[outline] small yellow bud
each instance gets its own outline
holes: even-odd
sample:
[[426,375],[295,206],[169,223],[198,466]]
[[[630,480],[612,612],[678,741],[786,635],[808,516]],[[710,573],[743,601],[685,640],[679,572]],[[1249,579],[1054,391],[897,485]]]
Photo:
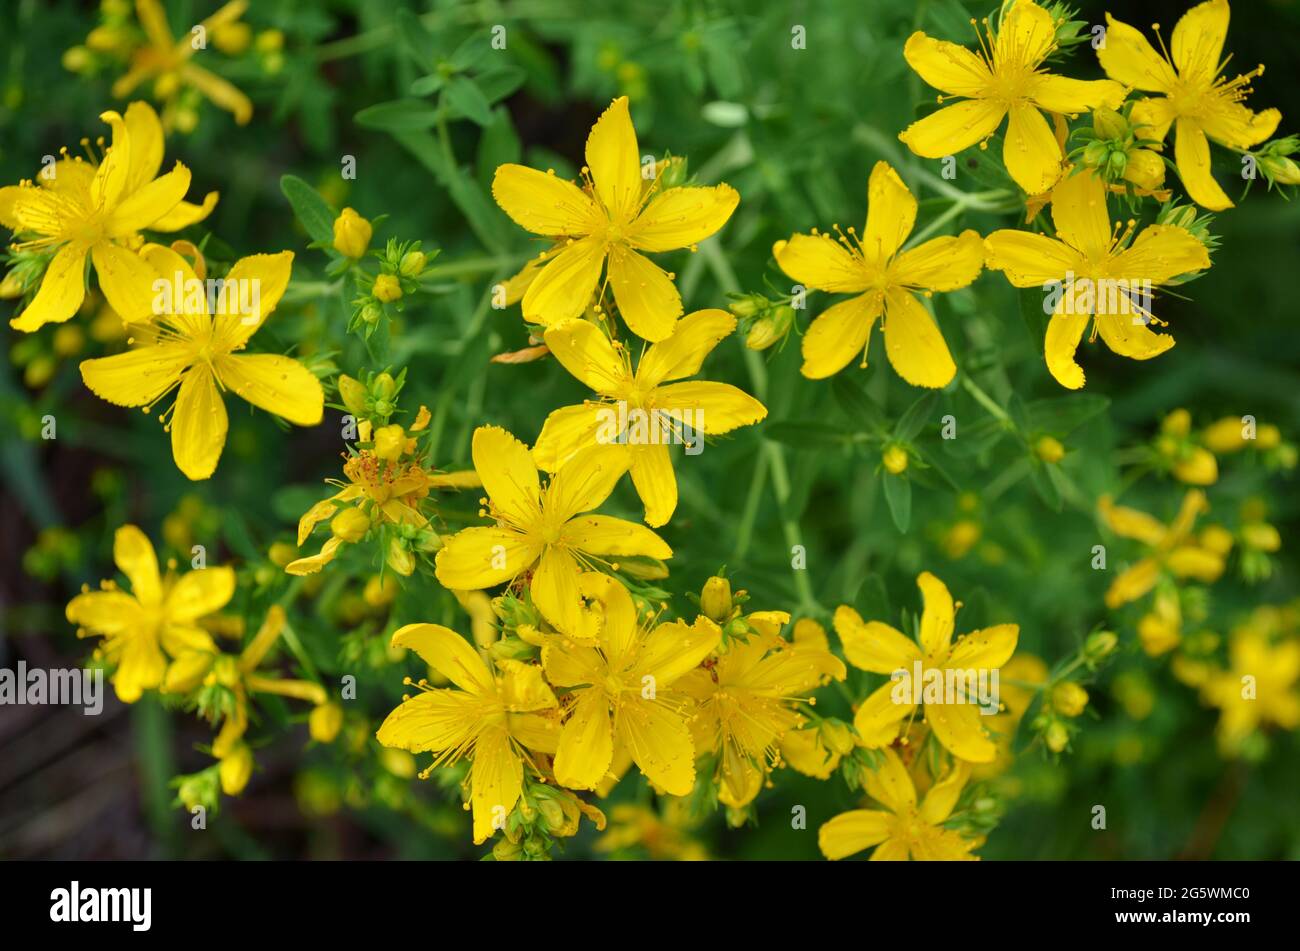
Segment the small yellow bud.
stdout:
[[242,22],[236,21],[220,25],[213,33],[213,43],[222,53],[232,56],[237,56],[244,52],[250,45],[252,33],[250,26]]
[[1200,546],[1220,556],[1226,556],[1232,549],[1234,542],[1233,534],[1221,525],[1213,524],[1204,527],[1199,535]]
[[1100,139],[1107,140],[1121,139],[1127,136],[1129,129],[1128,124],[1120,113],[1105,107],[1098,107],[1092,112],[1094,134]]
[[359,259],[365,255],[373,235],[373,229],[369,221],[362,217],[353,208],[345,207],[333,223],[333,247],[341,254],[352,259]]
[[225,794],[233,796],[238,795],[244,790],[251,776],[254,764],[252,753],[247,744],[241,743],[220,760],[219,775],[222,789]]
[[339,513],[331,520],[330,527],[333,535],[348,543],[357,543],[364,538],[370,526],[370,520],[366,513],[359,508],[350,506]]
[[821,734],[826,745],[836,752],[842,755],[848,755],[853,752],[856,742],[853,733],[845,723],[837,720],[826,720],[821,723]]
[[390,541],[386,559],[387,565],[400,575],[407,577],[411,575],[414,569],[414,560],[410,551],[401,545],[399,538],[393,537]]
[[1085,655],[1092,660],[1099,660],[1107,656],[1115,650],[1118,645],[1118,636],[1112,631],[1098,631],[1090,635],[1086,640],[1084,646]]
[[272,53],[282,50],[284,43],[284,33],[277,29],[268,29],[258,34],[255,43],[256,50],[261,53]]
[[1188,453],[1174,464],[1171,471],[1175,477],[1186,484],[1195,485],[1212,485],[1217,481],[1218,475],[1217,462],[1214,455],[1209,450],[1193,446]]
[[341,400],[349,411],[355,416],[361,416],[365,414],[366,408],[367,391],[364,385],[357,380],[346,375],[340,375],[337,384]]
[[402,426],[398,424],[392,424],[375,429],[373,441],[374,451],[376,456],[387,461],[394,462],[402,456],[406,443],[406,435]]
[[343,724],[343,709],[341,705],[335,702],[327,702],[314,707],[309,717],[309,731],[313,740],[320,743],[330,743],[336,738]]
[[400,282],[396,276],[389,274],[381,274],[376,277],[372,291],[374,298],[386,303],[395,301],[403,297],[403,292]]
[[1065,449],[1061,442],[1052,436],[1044,435],[1039,438],[1035,444],[1034,449],[1035,454],[1043,463],[1053,464],[1057,463],[1065,456]]
[[1172,436],[1184,437],[1189,434],[1191,427],[1191,416],[1188,410],[1180,408],[1168,414],[1161,423],[1161,431]]
[[84,334],[80,327],[74,324],[69,323],[60,325],[55,331],[52,343],[54,352],[61,358],[65,358],[73,356],[80,352],[85,342]]
[[882,462],[885,469],[893,475],[900,475],[908,468],[909,458],[906,450],[897,444],[886,447],[882,455]]
[[1245,427],[1240,417],[1226,417],[1209,425],[1202,434],[1201,440],[1205,447],[1215,454],[1225,454],[1241,450],[1248,443],[1243,431]]
[[1263,552],[1274,552],[1280,549],[1281,545],[1280,534],[1275,526],[1262,522],[1249,523],[1241,527],[1241,536],[1243,545],[1247,548]]
[[761,351],[771,347],[781,339],[781,335],[777,332],[775,324],[772,319],[764,317],[754,322],[746,336],[745,345],[749,350]]
[[1065,750],[1069,743],[1069,733],[1065,726],[1059,721],[1053,721],[1048,727],[1044,734],[1044,739],[1049,749],[1056,754]]
[[372,608],[379,609],[391,604],[400,590],[400,586],[396,580],[390,576],[381,577],[373,574],[367,581],[364,588],[362,597],[366,604]]
[[715,622],[722,623],[730,619],[733,609],[732,591],[729,581],[725,578],[714,576],[707,580],[701,592],[700,605],[702,613]]
[[1264,450],[1276,447],[1281,441],[1281,436],[1279,428],[1273,424],[1263,424],[1257,427],[1256,438],[1256,444],[1259,449]]
[[401,259],[399,266],[400,273],[404,276],[411,278],[418,277],[425,269],[427,258],[422,251],[408,251]]
[[19,297],[23,291],[23,287],[16,271],[11,270],[5,276],[3,280],[0,280],[0,299],[13,299]]
[[399,778],[410,779],[416,775],[417,769],[417,763],[415,757],[410,753],[404,750],[386,747],[380,751],[379,758],[381,765],[389,772]]
[[1080,685],[1072,681],[1063,681],[1053,688],[1051,696],[1051,702],[1054,709],[1065,717],[1075,717],[1081,714],[1087,706],[1089,698],[1087,691]]
[[161,688],[162,693],[179,694],[187,693],[199,686],[212,668],[216,656],[208,651],[193,650],[183,653],[168,665]]
[[290,542],[279,541],[272,544],[268,550],[268,559],[278,567],[283,568],[298,557],[297,552],[297,547]]

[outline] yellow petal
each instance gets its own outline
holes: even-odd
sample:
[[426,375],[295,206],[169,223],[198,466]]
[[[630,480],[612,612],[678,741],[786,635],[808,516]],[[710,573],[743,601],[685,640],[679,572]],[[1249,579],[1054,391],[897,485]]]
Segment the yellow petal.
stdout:
[[766,417],[768,411],[758,400],[731,384],[703,381],[687,381],[659,387],[653,393],[653,407],[669,416],[710,435],[725,434],[739,427],[757,423]]
[[99,165],[91,182],[90,192],[92,207],[110,210],[120,201],[129,182],[130,168],[130,140],[123,117],[112,110],[100,114],[101,120],[109,124],[112,130],[112,142]]
[[1109,80],[1084,81],[1048,74],[1041,74],[1036,78],[1028,97],[1038,106],[1051,112],[1072,116],[1103,106],[1118,110],[1125,97],[1125,88],[1121,83]]
[[285,566],[285,573],[295,576],[304,576],[314,574],[320,571],[336,557],[338,549],[344,544],[342,540],[336,536],[331,536],[325,543],[317,555],[296,559]]
[[1112,265],[1114,276],[1124,278],[1132,282],[1148,281],[1155,285],[1163,284],[1176,276],[1196,272],[1210,267],[1210,258],[1205,246],[1189,232],[1181,227],[1164,225],[1152,225],[1142,230],[1129,248],[1116,257]]
[[181,201],[169,212],[154,221],[149,227],[153,231],[170,233],[182,230],[209,217],[219,201],[219,192],[208,192],[200,205],[185,201]]
[[404,701],[387,716],[375,735],[383,746],[417,753],[461,748],[480,726],[483,704],[475,695],[448,689],[437,689],[418,693]]
[[[6,186],[0,188],[0,224],[11,231],[17,232],[22,229],[22,224],[17,215],[17,205],[26,189],[20,186]],[[56,164],[56,181],[58,167]]]
[[1159,545],[1166,533],[1166,527],[1157,519],[1148,514],[1132,508],[1114,505],[1109,496],[1104,496],[1099,500],[1098,509],[1103,521],[1111,531],[1123,537],[1141,541],[1150,546]]
[[927,791],[920,807],[920,815],[927,822],[933,825],[938,825],[946,821],[951,814],[970,775],[970,768],[964,761],[956,760],[944,777]]
[[[1104,184],[1098,176],[1089,171],[1082,171],[1063,178],[1052,191],[1052,216],[1059,238],[1086,257],[1100,260],[1107,254],[1113,237],[1106,205],[1106,192]],[[1064,274],[1057,274],[1056,278],[1063,278]]]
[[713,187],[679,187],[667,189],[652,199],[628,230],[627,240],[634,248],[652,252],[666,251],[692,246],[716,233],[728,220],[738,205],[740,196],[735,189],[724,183]]
[[228,351],[240,349],[262,325],[278,304],[289,283],[294,257],[293,252],[284,251],[273,254],[258,254],[242,258],[233,265],[217,298],[217,308],[214,317],[218,346]]
[[1090,316],[1088,312],[1076,306],[1071,313],[1066,313],[1066,301],[1072,299],[1077,302],[1081,287],[1074,291],[1073,297],[1068,289],[1062,296],[1048,325],[1045,335],[1044,347],[1045,361],[1050,373],[1062,386],[1072,389],[1078,389],[1084,386],[1085,376],[1075,357]]
[[1208,0],[1187,10],[1179,19],[1173,30],[1170,45],[1171,59],[1184,80],[1197,80],[1206,84],[1211,83],[1218,74],[1230,16],[1228,0]]
[[60,248],[48,266],[37,294],[23,312],[10,321],[11,327],[24,332],[32,332],[46,324],[66,321],[80,309],[85,297],[85,262],[87,251],[87,245],[73,242]]
[[551,173],[538,171],[521,165],[509,164],[497,167],[492,186],[493,197],[510,218],[530,232],[550,237],[583,236],[597,229],[602,217],[590,198],[574,184]]
[[140,529],[133,525],[124,525],[117,529],[114,536],[114,562],[130,581],[132,593],[141,604],[148,606],[160,604],[162,597],[162,590],[158,564],[153,545]]
[[493,527],[471,527],[458,532],[445,540],[444,547],[438,551],[436,558],[436,575],[440,584],[449,589],[472,590],[487,588],[509,581],[533,565],[540,554],[539,548],[521,534],[506,529]]
[[238,396],[250,403],[300,426],[318,425],[323,417],[324,392],[318,378],[296,360],[276,354],[237,354],[219,358],[213,363],[221,382]]
[[225,408],[211,371],[206,365],[195,365],[184,374],[170,423],[172,450],[175,463],[189,479],[198,480],[209,478],[215,470],[223,449],[227,433],[228,420]]
[[895,820],[891,814],[876,810],[853,810],[839,815],[822,825],[818,832],[818,845],[823,855],[830,860],[839,860],[885,841],[889,836]]
[[667,705],[655,700],[633,699],[622,703],[617,722],[618,736],[643,774],[670,795],[683,796],[689,795],[695,783],[694,749],[689,730],[683,716]]
[[1060,178],[1062,154],[1053,131],[1042,114],[1033,106],[1023,102],[1013,104],[1009,111],[1009,120],[1003,148],[1004,163],[1013,180],[1029,195],[1037,195],[1049,189]]
[[1211,584],[1221,576],[1224,569],[1224,561],[1222,556],[1205,549],[1191,546],[1180,546],[1169,553],[1166,562],[1170,570],[1176,577],[1183,578],[1191,577],[1205,584]]
[[103,224],[109,237],[122,238],[149,227],[156,221],[173,210],[185,196],[191,182],[191,172],[178,160],[172,171],[143,185],[136,190],[125,194],[123,199],[113,210]]
[[454,631],[441,625],[425,623],[417,623],[404,626],[395,632],[391,640],[392,646],[413,650],[429,665],[461,689],[476,696],[486,694],[495,690],[492,675],[474,647],[463,637]]
[[123,591],[92,591],[75,596],[67,605],[65,612],[68,621],[96,634],[115,635],[142,625],[144,620],[139,602],[131,595]]
[[693,670],[715,650],[721,639],[721,629],[706,618],[698,618],[690,625],[680,621],[660,623],[644,639],[631,674],[639,686],[644,686],[642,679],[647,676],[653,677],[656,691],[672,684],[689,671]]
[[637,555],[654,558],[664,559],[672,557],[672,550],[659,536],[644,526],[625,520],[603,515],[589,515],[571,520],[565,525],[563,537],[567,544],[581,551],[596,555],[629,556]]
[[913,229],[917,208],[917,201],[893,168],[887,162],[879,161],[873,166],[868,185],[868,209],[864,232],[861,239],[862,253],[869,263],[882,267],[896,253]]
[[522,791],[523,771],[521,760],[512,747],[509,736],[503,728],[485,729],[476,741],[470,778],[473,816],[473,839],[476,845],[484,842],[499,828],[503,829],[505,820],[517,803]]
[[911,670],[915,662],[921,660],[921,653],[915,642],[890,626],[876,621],[864,622],[859,613],[849,606],[839,606],[833,616],[833,626],[842,643],[847,660],[855,667],[875,673],[890,674],[897,670]]
[[646,257],[620,243],[612,246],[609,251],[608,279],[620,312],[629,329],[642,338],[651,342],[663,340],[671,335],[683,310],[680,296],[669,274]]
[[628,98],[623,96],[614,100],[598,119],[588,136],[585,149],[585,155],[596,194],[613,220],[626,221],[630,219],[641,197],[641,159],[634,127],[630,118]]
[[996,758],[997,750],[981,721],[983,717],[979,706],[969,703],[925,704],[925,717],[935,736],[944,747],[957,758],[975,763],[989,763]]
[[113,356],[84,361],[79,365],[84,384],[100,398],[119,406],[146,406],[153,403],[180,380],[192,357],[191,350],[182,344],[165,344],[154,346],[143,346]]
[[571,240],[541,271],[531,283],[522,300],[523,315],[528,322],[549,325],[564,319],[581,316],[590,301],[600,277],[606,254],[606,244],[599,237],[588,237],[580,240]]
[[1176,121],[1175,161],[1179,174],[1190,197],[1199,205],[1209,210],[1218,211],[1233,207],[1233,203],[1212,176],[1209,143],[1200,125],[1192,119],[1180,118]]
[[91,247],[91,257],[104,297],[125,323],[147,321],[152,315],[156,283],[160,276],[140,255],[110,242],[100,241]]
[[932,239],[899,255],[893,265],[898,281],[911,287],[937,291],[950,291],[965,287],[976,279],[984,266],[985,253],[983,241],[977,232],[968,229],[958,236],[945,236]]
[[558,523],[566,522],[575,515],[595,509],[608,497],[631,461],[624,445],[611,444],[593,446],[580,451],[564,463],[552,478],[546,492],[543,506],[546,518]]
[[582,608],[578,586],[579,567],[572,554],[558,546],[552,545],[545,548],[533,576],[530,587],[532,600],[545,619],[561,633],[577,632],[582,626]]
[[609,718],[608,705],[602,690],[589,688],[580,692],[562,731],[553,766],[557,783],[572,789],[594,789],[603,779],[611,764],[613,753],[613,734]]
[[988,268],[1002,271],[1013,286],[1024,288],[1036,288],[1052,281],[1064,281],[1068,271],[1077,270],[1080,260],[1078,253],[1061,241],[1041,235],[1018,230],[997,230],[983,239]]
[[1149,98],[1140,100],[1134,105],[1131,115],[1131,120],[1137,136],[1148,141],[1162,142],[1166,138],[1170,127],[1176,118],[1176,114],[1172,101],[1167,98]]
[[969,633],[958,640],[952,649],[945,666],[958,669],[979,669],[988,670],[1000,668],[1009,661],[1017,646],[1019,629],[1016,624],[1002,624]]
[[1159,565],[1154,559],[1144,558],[1133,564],[1119,575],[1105,593],[1105,604],[1112,610],[1124,604],[1137,600],[1152,590],[1159,578]]
[[893,287],[887,292],[883,329],[887,355],[896,372],[911,385],[936,388],[946,386],[955,376],[956,368],[944,339],[933,317],[910,291]]
[[865,350],[872,327],[883,311],[884,297],[878,291],[854,297],[831,306],[814,320],[803,337],[802,346],[803,365],[800,372],[809,379],[822,379],[837,373],[861,353],[865,364]]
[[1003,13],[994,42],[993,51],[994,71],[998,73],[1001,67],[1026,66],[1033,68],[1046,57],[1054,45],[1056,26],[1049,11],[1030,0],[1016,0]]
[[557,708],[558,701],[543,676],[543,669],[538,665],[505,658],[496,661],[501,674],[498,689],[504,708],[510,713],[522,713]]
[[614,412],[612,407],[593,404],[582,404],[553,410],[547,418],[532,452],[533,459],[541,469],[552,473],[579,452],[597,444],[605,417],[601,414]]
[[922,592],[923,608],[919,634],[920,643],[926,655],[932,658],[939,656],[948,649],[954,629],[955,606],[952,596],[944,583],[930,572],[922,572],[917,579],[917,583]]
[[595,324],[584,319],[567,319],[553,324],[545,331],[544,340],[549,350],[570,374],[598,393],[613,397],[624,396],[631,385],[633,377],[625,359],[617,352],[604,332]]
[[678,321],[671,336],[649,347],[638,364],[636,379],[643,389],[654,388],[663,382],[687,377],[699,372],[705,357],[736,328],[737,320],[729,313],[719,309],[706,309],[693,312]]
[[190,571],[182,576],[167,595],[165,612],[169,620],[183,622],[195,621],[219,610],[229,602],[234,594],[236,582],[234,571],[227,566]]
[[668,447],[663,444],[633,447],[630,473],[637,493],[645,507],[645,523],[652,527],[662,526],[670,520],[678,502],[677,483]]
[[1105,44],[1097,49],[1098,60],[1109,77],[1128,86],[1146,91],[1165,92],[1173,88],[1177,78],[1171,66],[1151,45],[1139,30],[1116,19],[1108,13]]
[[153,108],[147,102],[137,101],[129,104],[124,115],[125,126],[131,142],[130,165],[126,192],[134,192],[148,184],[154,179],[162,165],[164,150],[164,134],[161,122]]
[[895,813],[905,813],[916,804],[916,791],[913,782],[899,756],[893,749],[883,749],[881,753],[882,759],[877,768],[873,770],[864,770],[863,783],[869,795]]
[[905,42],[903,54],[906,61],[927,84],[949,94],[970,98],[977,97],[990,86],[993,78],[984,60],[963,46],[929,37],[924,32],[916,31]]
[[1239,103],[1221,103],[1201,118],[1202,128],[1208,137],[1232,149],[1248,149],[1268,139],[1274,134],[1281,119],[1281,113],[1276,109],[1268,109],[1255,113]]
[[947,106],[909,125],[899,137],[915,154],[928,158],[939,158],[956,153],[990,137],[997,129],[1008,110],[993,100],[971,99]]
[[253,110],[252,103],[245,94],[228,81],[206,70],[187,62],[181,69],[182,80],[198,89],[203,95],[220,108],[231,113],[238,125],[245,125],[250,121]]
[[905,675],[900,675],[900,680],[887,683],[878,688],[859,705],[854,718],[854,723],[861,745],[870,749],[879,749],[887,747],[899,736],[903,729],[903,721],[911,717],[916,705],[910,703],[895,703],[894,692],[897,687],[906,687],[911,681],[911,671]]
[[128,638],[122,648],[116,671],[112,679],[117,697],[125,703],[132,703],[138,700],[145,690],[157,688],[161,684],[166,672],[167,661],[154,637],[141,635]]
[[1095,315],[1095,325],[1100,336],[1111,350],[1117,354],[1136,360],[1147,360],[1162,354],[1174,346],[1175,340],[1171,335],[1155,333],[1144,324],[1144,316],[1140,313],[1099,314]]
[[772,250],[777,263],[787,275],[807,288],[835,292],[859,293],[867,289],[871,276],[863,262],[841,244],[824,234],[813,235],[795,234],[788,241],[778,242]]
[[518,526],[532,525],[538,517],[540,493],[539,473],[526,445],[502,428],[494,426],[481,426],[475,430],[472,442],[472,458],[494,510]]

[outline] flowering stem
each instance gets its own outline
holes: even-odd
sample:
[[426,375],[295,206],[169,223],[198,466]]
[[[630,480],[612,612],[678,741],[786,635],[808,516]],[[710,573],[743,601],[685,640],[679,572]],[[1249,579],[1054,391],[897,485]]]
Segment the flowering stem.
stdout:
[[1009,428],[1016,428],[1014,423],[1004,409],[997,404],[969,375],[962,374],[962,385],[989,413]]

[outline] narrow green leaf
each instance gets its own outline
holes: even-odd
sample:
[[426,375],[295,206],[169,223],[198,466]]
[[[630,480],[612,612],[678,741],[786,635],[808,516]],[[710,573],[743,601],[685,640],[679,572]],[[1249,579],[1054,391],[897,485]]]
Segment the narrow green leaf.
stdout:
[[281,191],[289,202],[296,216],[313,241],[329,244],[333,241],[333,224],[336,214],[328,202],[310,185],[298,177],[291,175],[283,175],[280,181]]

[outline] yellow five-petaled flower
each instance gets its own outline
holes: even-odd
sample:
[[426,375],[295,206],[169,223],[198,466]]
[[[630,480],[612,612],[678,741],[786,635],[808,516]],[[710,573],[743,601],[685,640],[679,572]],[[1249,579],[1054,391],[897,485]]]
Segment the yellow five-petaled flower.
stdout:
[[864,368],[871,330],[882,315],[886,354],[898,374],[912,385],[939,388],[950,383],[957,369],[935,320],[917,298],[915,292],[952,291],[969,285],[983,269],[984,253],[979,234],[969,230],[956,237],[937,237],[907,251],[900,251],[915,223],[918,202],[890,165],[879,161],[872,170],[868,188],[868,208],[865,230],[860,238],[852,226],[836,240],[822,233],[798,234],[775,245],[773,253],[785,273],[808,288],[857,295],[827,309],[812,323],[802,341],[803,375],[817,380],[837,373],[861,351]]
[[510,163],[497,168],[492,187],[495,200],[517,224],[533,233],[558,240],[561,249],[545,252],[549,259],[522,296],[525,320],[546,325],[581,315],[590,302],[607,259],[607,279],[623,319],[632,331],[649,342],[668,338],[684,308],[671,276],[642,254],[690,247],[720,230],[735,209],[740,197],[731,186],[658,188],[661,176],[657,170],[651,188],[643,188],[643,166],[626,96],[619,98],[604,112],[591,131],[586,144],[586,169],[591,181],[585,190],[553,174]]
[[153,302],[164,306],[149,329],[153,339],[122,354],[84,361],[80,366],[84,383],[99,397],[120,406],[150,407],[176,387],[178,394],[169,423],[175,465],[191,480],[207,479],[215,470],[226,441],[228,421],[221,390],[226,387],[242,398],[299,426],[317,425],[323,417],[324,394],[319,380],[302,364],[284,355],[239,353],[275,307],[289,283],[293,252],[245,257],[233,265],[216,299],[216,312],[209,315],[206,297],[183,289],[206,286],[188,261],[171,248],[146,244],[140,254],[167,287]]
[[1228,0],[1209,0],[1186,11],[1173,29],[1171,47],[1162,57],[1137,29],[1107,14],[1106,44],[1098,48],[1098,57],[1108,76],[1140,90],[1163,94],[1137,102],[1131,114],[1141,136],[1162,142],[1172,126],[1175,130],[1174,161],[1190,197],[1205,209],[1222,210],[1234,205],[1211,175],[1209,138],[1231,149],[1244,150],[1263,142],[1274,133],[1282,116],[1276,108],[1255,113],[1241,103],[1250,92],[1250,80],[1263,73],[1263,67],[1229,80],[1222,74],[1228,60],[1221,58],[1230,16]]

